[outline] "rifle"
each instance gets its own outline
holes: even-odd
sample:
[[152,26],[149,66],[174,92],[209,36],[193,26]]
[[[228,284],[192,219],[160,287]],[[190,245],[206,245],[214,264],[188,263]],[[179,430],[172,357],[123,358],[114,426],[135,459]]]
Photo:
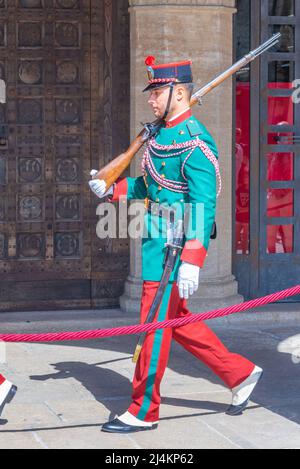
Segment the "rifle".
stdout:
[[[145,124],[143,129],[130,145],[126,152],[122,153],[103,168],[92,178],[95,179],[105,180],[107,191],[115,182],[127,168],[136,154],[148,139],[155,135],[164,124],[162,120],[158,119],[152,123]],[[251,51],[225,71],[191,96],[190,107],[202,103],[202,97],[203,97],[227,79],[249,63],[253,61],[259,56],[278,43],[282,33],[277,33],[264,43],[257,48]]]

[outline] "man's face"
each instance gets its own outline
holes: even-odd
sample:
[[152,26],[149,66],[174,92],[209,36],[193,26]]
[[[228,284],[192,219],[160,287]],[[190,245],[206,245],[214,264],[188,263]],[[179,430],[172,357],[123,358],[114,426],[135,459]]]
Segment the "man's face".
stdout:
[[150,94],[149,96],[148,103],[152,108],[154,114],[156,118],[162,118],[165,112],[167,105],[168,102],[170,89],[168,85],[166,87],[155,89],[150,90]]

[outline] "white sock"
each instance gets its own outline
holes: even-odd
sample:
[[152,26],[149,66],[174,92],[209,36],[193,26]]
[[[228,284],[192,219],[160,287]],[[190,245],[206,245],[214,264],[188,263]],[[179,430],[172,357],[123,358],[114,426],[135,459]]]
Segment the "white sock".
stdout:
[[263,370],[260,367],[256,366],[255,367],[253,371],[249,377],[238,386],[232,389],[233,394],[232,405],[236,405],[234,406],[240,405],[247,400],[250,395],[255,387],[259,378],[260,377]]
[[159,422],[146,422],[137,418],[131,414],[128,411],[118,417],[118,420],[128,425],[135,426],[139,426],[150,427],[154,424],[156,424]]

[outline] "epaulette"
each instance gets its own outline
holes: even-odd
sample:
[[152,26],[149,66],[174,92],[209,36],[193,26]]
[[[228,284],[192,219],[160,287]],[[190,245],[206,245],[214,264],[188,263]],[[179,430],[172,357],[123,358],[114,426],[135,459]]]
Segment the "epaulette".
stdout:
[[203,132],[199,123],[196,119],[191,118],[191,119],[188,120],[187,124],[186,124],[191,137],[195,137],[200,135],[204,133]]

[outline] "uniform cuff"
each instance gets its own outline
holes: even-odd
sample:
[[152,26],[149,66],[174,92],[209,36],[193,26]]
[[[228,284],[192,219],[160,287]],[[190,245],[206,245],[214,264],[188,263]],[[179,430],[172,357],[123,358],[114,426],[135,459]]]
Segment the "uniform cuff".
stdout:
[[201,268],[204,266],[204,263],[207,256],[207,251],[201,243],[196,238],[195,240],[187,241],[182,252],[181,259],[181,261],[187,262],[191,264],[196,265]]
[[128,192],[128,185],[127,178],[123,178],[116,181],[114,188],[114,192],[112,196],[109,197],[109,201],[111,202],[115,202],[119,200],[120,197],[126,197]]

